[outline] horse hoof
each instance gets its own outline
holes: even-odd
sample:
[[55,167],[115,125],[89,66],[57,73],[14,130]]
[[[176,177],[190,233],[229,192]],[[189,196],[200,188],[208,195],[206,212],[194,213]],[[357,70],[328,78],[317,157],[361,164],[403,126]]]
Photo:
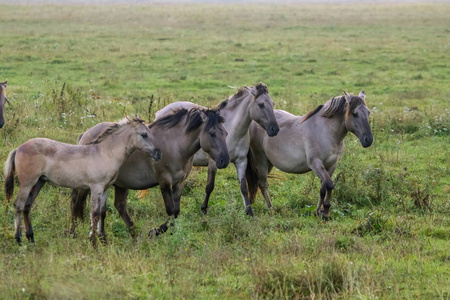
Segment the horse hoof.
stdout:
[[90,236],[90,238],[89,238],[91,243],[93,247],[93,248],[97,250],[97,238],[94,236]]
[[201,208],[202,213],[205,215],[207,215],[207,208]]
[[99,237],[98,237],[102,245],[107,245],[107,240],[105,235],[99,235]]
[[21,239],[20,238],[16,238],[16,240],[19,246],[21,246],[22,242],[21,244]]
[[246,214],[253,217],[254,216],[253,211],[251,206],[248,206],[246,209]]
[[130,236],[131,234],[131,237],[135,240],[137,239],[138,235],[137,229],[133,226],[132,226],[128,229]]

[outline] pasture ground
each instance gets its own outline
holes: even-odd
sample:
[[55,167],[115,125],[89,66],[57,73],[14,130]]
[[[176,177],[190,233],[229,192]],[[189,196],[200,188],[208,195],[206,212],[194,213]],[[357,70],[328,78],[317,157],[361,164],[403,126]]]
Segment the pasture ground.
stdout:
[[336,184],[332,204],[332,220],[324,223],[313,215],[319,192],[319,180],[312,174],[296,175],[273,172],[270,189],[275,210],[268,211],[260,194],[254,206],[255,218],[245,216],[233,165],[219,172],[208,216],[202,216],[200,210],[206,178],[206,169],[195,169],[187,181],[182,200],[182,212],[170,232],[158,238],[147,238],[147,231],[164,221],[166,216],[159,190],[153,189],[141,199],[132,191],[129,197],[129,208],[141,236],[134,242],[113,206],[110,195],[106,228],[110,244],[95,251],[88,241],[89,223],[80,224],[75,238],[66,234],[70,224],[70,190],[46,185],[31,210],[37,244],[18,247],[13,237],[13,205],[5,200],[3,186],[0,195],[0,296],[5,299],[27,298],[34,299],[140,298],[173,299],[185,298],[214,299],[347,298],[358,299],[450,299],[450,174],[449,170],[450,92],[450,4],[443,2],[435,4],[354,4],[350,6],[334,4],[162,5],[104,5],[2,5],[0,21],[0,81],[8,79],[8,96],[11,104],[5,107],[6,126],[0,130],[0,160],[3,164],[10,151],[32,137],[46,137],[74,144],[79,134],[97,122],[115,120],[137,113],[145,119],[152,119],[156,110],[173,101],[187,100],[212,107],[236,91],[228,86],[238,87],[264,81],[277,107],[302,115],[345,90],[355,93],[366,91],[375,141],[369,149],[363,149],[353,135],[346,137],[346,151],[334,175]]

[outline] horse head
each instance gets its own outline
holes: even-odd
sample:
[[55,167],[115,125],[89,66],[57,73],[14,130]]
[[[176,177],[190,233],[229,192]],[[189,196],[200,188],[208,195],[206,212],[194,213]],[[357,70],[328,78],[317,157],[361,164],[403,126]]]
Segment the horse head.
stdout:
[[197,112],[202,119],[204,124],[201,131],[200,136],[200,145],[203,151],[205,151],[209,156],[209,157],[215,161],[217,168],[221,169],[227,167],[230,161],[230,159],[226,142],[226,137],[228,133],[223,125],[224,120],[217,110],[211,109],[203,110],[199,109],[195,111]]
[[274,103],[269,94],[266,85],[261,82],[257,85],[252,87],[246,87],[246,90],[251,93],[254,99],[253,100],[249,110],[250,116],[251,119],[259,124],[263,128],[266,130],[267,134],[271,137],[277,135],[279,131],[279,127],[273,111]]
[[134,129],[134,133],[130,144],[134,146],[138,149],[142,151],[152,158],[153,160],[158,161],[161,157],[161,153],[160,149],[155,147],[154,138],[152,132],[148,127],[148,126],[144,124],[144,120],[143,120],[136,116],[136,117],[132,119],[128,118],[127,119],[129,123]]
[[345,121],[345,125],[347,129],[358,137],[363,147],[369,147],[373,142],[373,135],[371,131],[369,120],[370,111],[366,105],[365,100],[365,95],[364,91],[361,91],[358,96],[350,95],[344,91],[345,97],[347,104],[347,109]]

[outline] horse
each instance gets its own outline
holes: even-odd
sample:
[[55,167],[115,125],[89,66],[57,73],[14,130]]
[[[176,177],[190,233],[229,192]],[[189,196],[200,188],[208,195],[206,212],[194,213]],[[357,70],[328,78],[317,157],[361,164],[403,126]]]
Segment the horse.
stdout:
[[363,90],[357,97],[344,92],[344,96],[334,97],[324,104],[319,106],[313,111],[304,116],[296,116],[282,110],[275,110],[275,114],[280,125],[280,133],[275,137],[268,139],[259,125],[253,122],[249,129],[251,138],[246,175],[250,199],[253,203],[259,186],[269,208],[272,206],[268,189],[267,177],[273,166],[284,172],[300,174],[312,171],[321,179],[320,195],[316,212],[327,221],[330,215],[329,210],[332,190],[334,186],[331,177],[344,150],[343,140],[349,131],[359,138],[361,145],[365,148],[370,146],[374,140],[369,123],[369,116],[370,112],[365,102],[365,94]]
[[5,90],[7,86],[7,81],[0,83],[0,128],[2,128],[4,126],[5,122],[3,114],[4,107],[6,102],[8,102],[8,99],[7,99]]
[[[276,120],[273,109],[274,104],[268,92],[267,85],[260,83],[251,87],[245,86],[241,88],[233,95],[218,105],[218,109],[225,120],[224,126],[228,133],[226,141],[231,161],[236,167],[240,188],[241,194],[247,214],[253,216],[253,212],[250,201],[248,197],[247,186],[245,175],[245,171],[247,167],[247,154],[249,149],[250,139],[248,130],[253,120],[264,129],[269,137],[277,135],[279,131],[279,127]],[[208,203],[210,196],[214,189],[215,178],[217,169],[213,161],[209,160],[207,155],[201,150],[194,155],[194,166],[208,166],[208,175],[207,184],[205,190],[206,194],[201,207],[202,213],[207,214]],[[185,108],[202,107],[193,103],[180,101],[168,105],[164,108],[156,113],[156,119],[166,115],[172,111],[181,107]]]
[[[127,159],[120,169],[117,179],[114,184],[115,188],[115,206],[125,223],[131,235],[135,237],[134,225],[127,211],[127,198],[129,189],[136,190],[145,190],[159,185],[163,197],[168,218],[165,222],[156,229],[152,229],[148,235],[158,235],[167,231],[170,219],[178,217],[180,210],[180,198],[184,183],[191,171],[194,154],[200,149],[206,152],[218,168],[225,168],[229,163],[229,156],[225,140],[227,133],[223,125],[224,120],[217,110],[192,108],[191,110],[179,109],[172,114],[158,120],[149,125],[156,140],[156,144],[165,155],[157,162],[151,160],[142,152],[136,151]],[[74,232],[77,220],[83,218],[83,207],[88,191],[72,192],[72,213],[73,223],[71,231]],[[100,123],[84,133],[78,143],[83,144],[88,143],[97,136],[102,129],[108,126],[108,123]],[[102,215],[101,225],[106,216]]]
[[30,214],[31,207],[38,194],[47,181],[63,187],[91,189],[91,229],[90,238],[95,247],[96,241],[96,229],[100,215],[106,212],[106,195],[108,187],[116,180],[118,171],[125,159],[132,154],[134,150],[138,149],[147,156],[159,161],[162,152],[154,146],[154,136],[150,129],[138,118],[131,119],[126,118],[116,123],[112,123],[105,127],[101,134],[87,145],[72,145],[44,138],[33,138],[10,152],[5,165],[4,173],[6,198],[10,201],[14,190],[14,176],[16,172],[20,184],[20,188],[14,204],[15,210],[15,237],[19,245],[21,245],[21,217],[23,213],[27,239],[34,244],[34,235],[31,223]]

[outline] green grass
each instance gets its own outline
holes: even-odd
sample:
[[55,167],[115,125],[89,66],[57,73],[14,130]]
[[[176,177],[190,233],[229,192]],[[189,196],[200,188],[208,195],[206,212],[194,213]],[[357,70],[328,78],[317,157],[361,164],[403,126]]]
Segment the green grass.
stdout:
[[134,242],[109,198],[106,230],[110,243],[95,251],[88,241],[89,223],[80,224],[75,238],[66,234],[70,224],[70,190],[46,185],[38,197],[32,211],[36,244],[18,247],[13,237],[13,207],[0,192],[0,295],[4,298],[125,298],[276,299],[285,298],[400,299],[448,299],[450,295],[450,186],[449,157],[450,105],[449,4],[387,4],[328,5],[290,4],[282,5],[109,5],[102,6],[2,5],[0,23],[0,81],[8,79],[7,95],[11,103],[5,110],[6,125],[1,130],[0,161],[4,162],[10,151],[33,137],[46,137],[74,144],[79,134],[98,122],[115,120],[137,113],[145,119],[153,119],[155,111],[173,101],[186,100],[212,107],[235,92],[230,86],[238,87],[264,81],[277,107],[298,114],[304,114],[345,90],[355,93],[366,91],[375,143],[365,150],[351,134],[346,139],[346,150],[333,178],[336,184],[332,204],[332,220],[325,223],[312,215],[319,193],[319,179],[312,174],[296,175],[275,171],[269,183],[275,210],[268,211],[260,194],[254,206],[255,218],[245,216],[234,167],[219,171],[208,216],[202,216],[200,209],[206,181],[206,169],[193,169],[183,193],[181,214],[170,232],[158,238],[147,238],[147,232],[164,221],[166,215],[159,189],[152,189],[142,200],[132,191],[129,197],[129,209],[141,236]]

